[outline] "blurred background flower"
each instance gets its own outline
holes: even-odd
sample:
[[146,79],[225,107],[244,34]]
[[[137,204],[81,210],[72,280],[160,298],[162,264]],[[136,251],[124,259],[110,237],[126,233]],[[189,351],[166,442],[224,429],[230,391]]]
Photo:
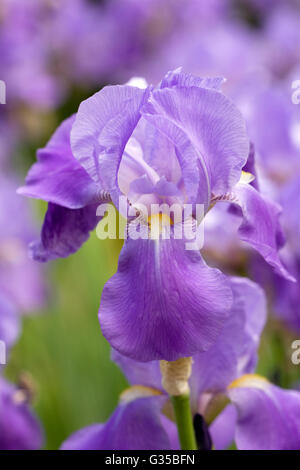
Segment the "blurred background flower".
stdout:
[[[65,118],[77,111],[79,103],[107,84],[125,83],[133,76],[141,76],[155,85],[167,71],[183,66],[184,70],[202,76],[226,76],[224,91],[237,104],[247,121],[249,135],[256,152],[255,171],[260,190],[283,205],[282,220],[287,243],[282,253],[286,264],[297,279],[300,275],[299,258],[300,105],[292,103],[292,82],[300,78],[300,6],[298,0],[215,0],[208,2],[197,0],[102,0],[2,0],[0,6],[0,79],[6,82],[6,103],[0,105],[0,333],[12,348],[7,366],[0,373],[17,384],[24,370],[30,373],[36,389],[34,405],[45,430],[45,447],[56,448],[74,431],[95,422],[103,422],[109,417],[126,382],[109,357],[109,347],[100,333],[97,315],[99,298],[105,283],[115,272],[122,243],[118,240],[99,241],[94,233],[79,252],[65,260],[57,260],[42,268],[27,257],[27,243],[34,239],[46,208],[43,203],[27,201],[14,193],[35,158],[37,148],[44,147],[55,129]],[[204,256],[208,262],[219,266],[229,274],[250,276],[264,287],[268,296],[269,319],[263,335],[259,358],[258,371],[280,386],[293,388],[300,379],[300,368],[291,363],[291,344],[300,332],[299,285],[277,278],[262,259],[232,237],[223,220],[228,220],[228,214],[214,216],[214,209],[207,220]],[[237,223],[237,215],[230,212],[231,224]],[[0,394],[7,390],[0,380]],[[34,432],[35,446],[39,440]]]

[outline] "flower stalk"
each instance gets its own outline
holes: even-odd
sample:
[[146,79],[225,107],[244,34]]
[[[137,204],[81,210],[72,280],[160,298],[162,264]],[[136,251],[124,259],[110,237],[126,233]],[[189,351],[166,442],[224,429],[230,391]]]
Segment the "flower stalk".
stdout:
[[190,393],[188,381],[190,377],[192,368],[192,358],[182,358],[172,362],[166,361],[160,361],[160,367],[162,375],[162,383],[163,387],[170,396],[174,411],[181,448],[183,450],[197,450],[197,446],[196,441],[193,424],[190,402]]
[[189,393],[176,396],[171,396],[171,399],[174,409],[180,444],[182,450],[197,450],[197,446],[196,441],[194,430],[192,417],[190,405],[190,397]]

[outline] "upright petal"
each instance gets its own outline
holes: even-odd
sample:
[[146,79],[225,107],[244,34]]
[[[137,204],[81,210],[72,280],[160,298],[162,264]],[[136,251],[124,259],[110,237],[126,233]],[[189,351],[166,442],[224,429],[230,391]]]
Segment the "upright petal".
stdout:
[[190,87],[192,86],[204,88],[209,88],[217,90],[220,90],[221,86],[225,83],[226,79],[222,77],[217,77],[209,78],[211,77],[202,78],[189,73],[183,73],[181,67],[173,71],[169,71],[165,76],[161,82],[160,88],[170,88],[175,86],[184,87]]
[[[128,155],[134,156],[136,161],[145,162],[156,172],[159,177],[165,177],[168,182],[171,182],[176,184],[180,182],[182,175],[180,164],[178,158],[177,151],[172,141],[169,139],[153,125],[143,118],[141,118],[135,129],[133,134],[126,147],[119,173],[119,178],[126,167],[132,169],[133,165],[128,162]],[[137,174],[136,177],[141,176],[145,173],[145,163],[140,165],[140,175]]]
[[250,450],[300,450],[300,393],[296,391],[284,390],[270,383],[261,377],[250,374],[242,377],[231,384],[228,394],[232,402],[237,407],[238,415],[235,437],[236,443],[239,449]]
[[140,117],[140,109],[145,99],[149,93],[148,89],[144,90],[135,87],[125,86],[108,86],[81,103],[72,129],[71,138],[72,149],[75,156],[93,180],[110,193],[114,200],[119,194],[117,175],[124,148]]
[[135,240],[128,238],[120,255],[118,271],[107,283],[103,290],[99,313],[100,324],[104,335],[115,349],[121,353],[139,361],[151,361],[157,359],[174,360],[184,356],[190,356],[199,351],[207,350],[216,339],[230,313],[232,302],[232,293],[229,281],[221,272],[206,265],[199,252],[185,249],[185,240],[171,239],[145,240],[141,239]]
[[148,397],[146,398],[138,398],[128,403],[120,403],[112,415],[106,423],[102,424],[94,424],[75,433],[64,442],[61,448],[63,450],[155,450],[170,449],[170,444],[168,436],[161,423],[160,418],[160,397]]
[[244,121],[239,111],[224,95],[212,89],[189,86],[190,87],[164,88],[153,92],[149,100],[142,110],[143,116],[169,138],[175,145],[187,194],[191,202],[208,203],[212,193],[216,195],[226,193],[239,179],[242,168],[247,160],[249,145]]

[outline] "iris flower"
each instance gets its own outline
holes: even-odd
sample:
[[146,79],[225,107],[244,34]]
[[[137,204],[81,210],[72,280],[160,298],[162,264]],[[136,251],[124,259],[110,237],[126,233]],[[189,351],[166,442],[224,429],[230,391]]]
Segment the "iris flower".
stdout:
[[[246,279],[231,278],[230,282],[234,295],[232,314],[215,344],[207,352],[199,353],[193,357],[192,375],[190,379],[191,403],[199,449],[225,449],[234,441],[239,449],[300,449],[299,421],[300,417],[300,393],[296,391],[284,390],[272,384],[266,379],[254,373],[256,364],[257,348],[266,317],[266,306],[263,291],[254,283]],[[131,386],[122,393],[117,408],[106,423],[93,425],[76,432],[63,443],[62,449],[101,449],[105,450],[160,449],[180,449],[177,432],[168,397],[162,389],[159,362],[155,361],[144,363],[134,361],[114,351],[113,358],[123,370]]]
[[[40,240],[31,246],[32,257],[41,262],[70,255],[80,248],[99,221],[96,212],[99,203],[110,200],[119,208],[119,196],[126,196],[129,207],[148,206],[156,203],[201,205],[205,213],[219,201],[232,202],[241,213],[240,237],[258,251],[278,274],[290,279],[278,256],[278,249],[284,244],[279,222],[280,208],[247,183],[251,178],[241,172],[248,161],[249,144],[244,121],[236,106],[220,92],[223,78],[201,78],[182,73],[180,69],[168,73],[157,87],[147,86],[137,87],[132,83],[120,86],[107,86],[81,104],[77,113],[62,123],[45,148],[38,151],[38,161],[29,172],[25,186],[19,190],[20,194],[45,200],[49,202]],[[173,360],[207,350],[216,340],[232,310],[233,294],[230,280],[217,269],[207,266],[198,250],[185,250],[185,239],[175,239],[172,229],[170,238],[164,240],[162,236],[134,239],[128,236],[121,253],[117,272],[104,286],[99,313],[102,332],[115,350],[136,360],[147,361],[158,359]],[[136,220],[129,220],[129,232]]]

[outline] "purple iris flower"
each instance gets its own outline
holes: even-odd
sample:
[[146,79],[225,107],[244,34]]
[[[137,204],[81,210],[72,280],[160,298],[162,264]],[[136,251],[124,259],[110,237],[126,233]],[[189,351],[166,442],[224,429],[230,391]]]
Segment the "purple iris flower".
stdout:
[[[247,162],[249,145],[244,122],[238,108],[219,91],[224,79],[201,79],[177,70],[167,74],[157,88],[149,87],[143,88],[127,85],[106,87],[81,104],[77,114],[64,122],[51,139],[46,147],[38,152],[38,161],[29,172],[25,186],[19,190],[20,194],[45,200],[49,203],[40,240],[31,246],[32,257],[41,262],[72,254],[87,240],[89,233],[97,225],[96,206],[109,197],[118,208],[120,195],[126,196],[129,206],[148,205],[155,203],[203,205],[205,213],[219,201],[231,202],[239,207],[240,219],[239,235],[260,253],[278,274],[290,279],[277,254],[283,242],[279,224],[280,208],[260,194],[249,182],[249,174],[242,174],[242,169]],[[127,239],[120,257],[118,271],[104,287],[99,314],[103,334],[115,349],[131,358],[143,361],[158,359],[172,360],[208,349],[217,338],[232,308],[233,294],[229,280],[219,270],[208,267],[197,250],[185,250],[185,239],[175,239],[172,231],[170,239]],[[133,222],[129,222],[129,233],[132,226]]]
[[[285,390],[271,384],[264,378],[253,373],[255,369],[257,348],[266,317],[266,306],[263,292],[256,284],[248,280],[239,278],[230,278],[234,296],[232,314],[215,344],[208,351],[194,355],[192,374],[190,380],[192,412],[194,416],[194,425],[199,448],[210,449],[212,445],[217,449],[225,449],[234,441],[239,449],[300,449],[299,418],[300,392]],[[176,427],[170,409],[167,396],[161,386],[159,363],[155,361],[146,363],[136,362],[113,351],[113,358],[123,370],[131,386],[122,393],[118,407],[106,423],[93,425],[83,429],[69,437],[62,445],[62,449],[120,449],[124,450],[141,449],[178,449],[179,445]]]
[[28,406],[26,392],[10,384],[0,376],[0,450],[35,450],[40,448],[42,444],[42,434],[39,422],[38,421]]

